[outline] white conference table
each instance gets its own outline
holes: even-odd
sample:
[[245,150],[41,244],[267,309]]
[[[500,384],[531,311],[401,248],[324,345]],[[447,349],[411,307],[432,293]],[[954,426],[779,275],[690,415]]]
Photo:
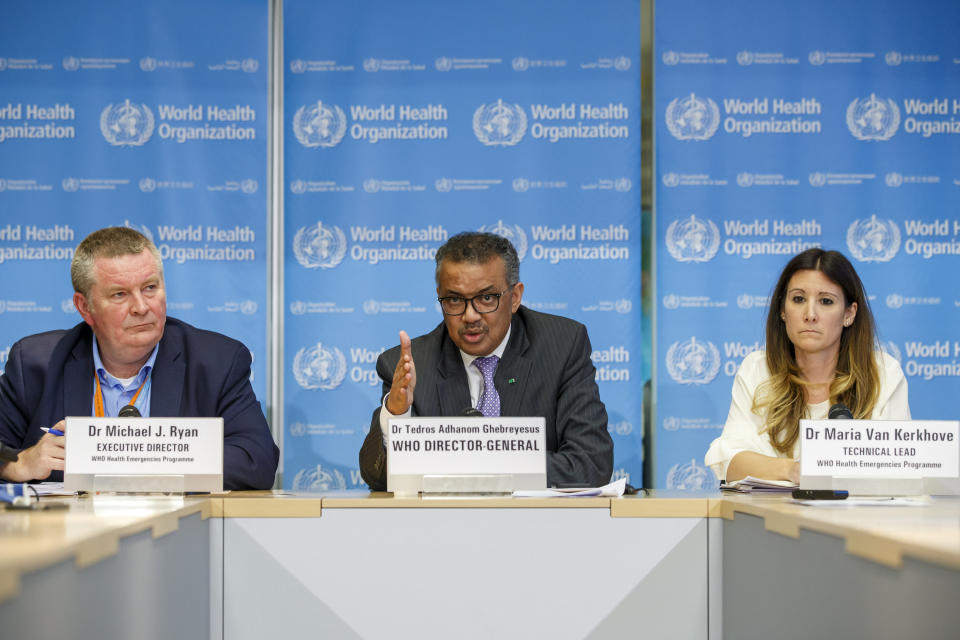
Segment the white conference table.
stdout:
[[960,499],[934,499],[923,507],[802,507],[780,496],[751,497],[657,491],[646,497],[539,500],[500,498],[400,498],[378,493],[292,494],[281,492],[247,492],[209,497],[166,498],[105,496],[62,499],[70,508],[51,512],[0,512],[0,630],[9,638],[517,638],[674,638],[953,637],[960,624]]

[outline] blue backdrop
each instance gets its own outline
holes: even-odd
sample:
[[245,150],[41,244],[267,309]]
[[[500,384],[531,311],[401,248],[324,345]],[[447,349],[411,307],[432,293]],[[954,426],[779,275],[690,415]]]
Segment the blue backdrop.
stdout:
[[462,230],[488,230],[510,237],[519,251],[527,306],[575,318],[589,325],[602,398],[607,405],[615,448],[615,477],[641,478],[642,386],[640,319],[640,130],[639,3],[627,0],[586,5],[580,1],[488,2],[482,5],[430,2],[327,2],[321,12],[308,0],[287,0],[284,4],[285,267],[284,486],[297,489],[361,487],[356,457],[381,394],[375,364],[378,354],[397,343],[398,330],[422,335],[441,322],[433,278],[435,250],[450,236]]
[[893,1],[763,3],[741,0],[719,3],[683,0],[658,3],[655,48],[657,241],[657,391],[656,452],[658,487],[713,486],[713,474],[703,467],[703,454],[726,420],[734,374],[746,354],[763,346],[763,324],[768,298],[779,272],[791,256],[812,245],[839,250],[850,256],[867,289],[884,348],[900,360],[909,381],[912,416],[922,419],[956,419],[960,412],[960,339],[957,328],[960,317],[960,217],[955,206],[960,186],[960,66],[960,4],[946,0],[908,5]]
[[5,1],[0,26],[0,332],[0,367],[17,338],[41,330],[68,327],[82,320],[72,305],[69,266],[75,246],[91,231],[109,225],[130,225],[154,239],[164,259],[169,314],[244,341],[254,355],[253,380],[258,397],[264,399],[266,372],[267,85],[269,18],[267,0],[143,3],[42,1]]

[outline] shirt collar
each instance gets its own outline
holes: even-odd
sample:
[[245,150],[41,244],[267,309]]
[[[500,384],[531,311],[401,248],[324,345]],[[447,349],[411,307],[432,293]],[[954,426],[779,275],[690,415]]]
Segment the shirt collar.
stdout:
[[[100,377],[101,383],[111,386],[122,385],[121,381],[106,370],[100,357],[96,335],[93,335],[93,357],[96,374]],[[150,373],[155,363],[159,347],[159,342],[154,348],[146,363],[142,366],[138,373],[128,387],[139,387]]]

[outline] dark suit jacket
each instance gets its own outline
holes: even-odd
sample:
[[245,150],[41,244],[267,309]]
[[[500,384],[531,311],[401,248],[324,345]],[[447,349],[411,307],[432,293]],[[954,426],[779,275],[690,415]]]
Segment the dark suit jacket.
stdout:
[[[168,316],[152,374],[150,414],[157,417],[224,417],[224,487],[228,489],[267,489],[273,485],[279,454],[260,406],[249,382],[251,359],[249,351],[239,342],[220,334],[199,329]],[[16,448],[29,448],[43,436],[42,426],[50,426],[67,416],[91,416],[94,382],[91,329],[83,322],[68,330],[58,330],[28,336],[11,347],[4,375],[0,379],[0,442]],[[62,481],[62,472],[55,470],[48,480]]]
[[[607,414],[599,395],[587,332],[582,324],[562,317],[536,312],[521,306],[512,318],[510,339],[495,373],[494,383],[501,400],[501,415],[544,417],[546,422],[547,482],[551,486],[563,483],[582,483],[597,487],[609,482],[613,465],[613,444],[607,430]],[[471,405],[468,383],[460,353],[442,323],[430,333],[412,340],[412,353],[417,375],[412,413],[421,416],[455,416]],[[386,453],[382,440],[378,408],[374,413],[370,428],[359,455],[361,475],[372,490],[386,490]],[[380,355],[376,369],[383,380],[383,397],[389,392],[400,350],[398,346]]]

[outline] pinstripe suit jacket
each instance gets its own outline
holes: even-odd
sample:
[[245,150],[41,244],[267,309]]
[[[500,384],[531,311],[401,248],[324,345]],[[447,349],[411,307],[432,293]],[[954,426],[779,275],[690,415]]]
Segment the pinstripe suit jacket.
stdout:
[[[584,325],[569,319],[537,312],[521,306],[512,318],[510,339],[495,374],[494,383],[501,399],[501,415],[544,417],[546,425],[547,483],[551,486],[562,483],[581,483],[598,486],[609,482],[613,465],[613,444],[607,430],[607,413],[599,395],[587,332]],[[441,322],[431,333],[413,339],[411,348],[417,374],[412,413],[421,416],[457,416],[471,404],[466,374],[459,351]],[[372,490],[386,490],[386,452],[383,444],[377,407],[359,456],[361,474]],[[383,397],[389,392],[400,351],[399,345],[381,354],[376,369],[383,381]]]

